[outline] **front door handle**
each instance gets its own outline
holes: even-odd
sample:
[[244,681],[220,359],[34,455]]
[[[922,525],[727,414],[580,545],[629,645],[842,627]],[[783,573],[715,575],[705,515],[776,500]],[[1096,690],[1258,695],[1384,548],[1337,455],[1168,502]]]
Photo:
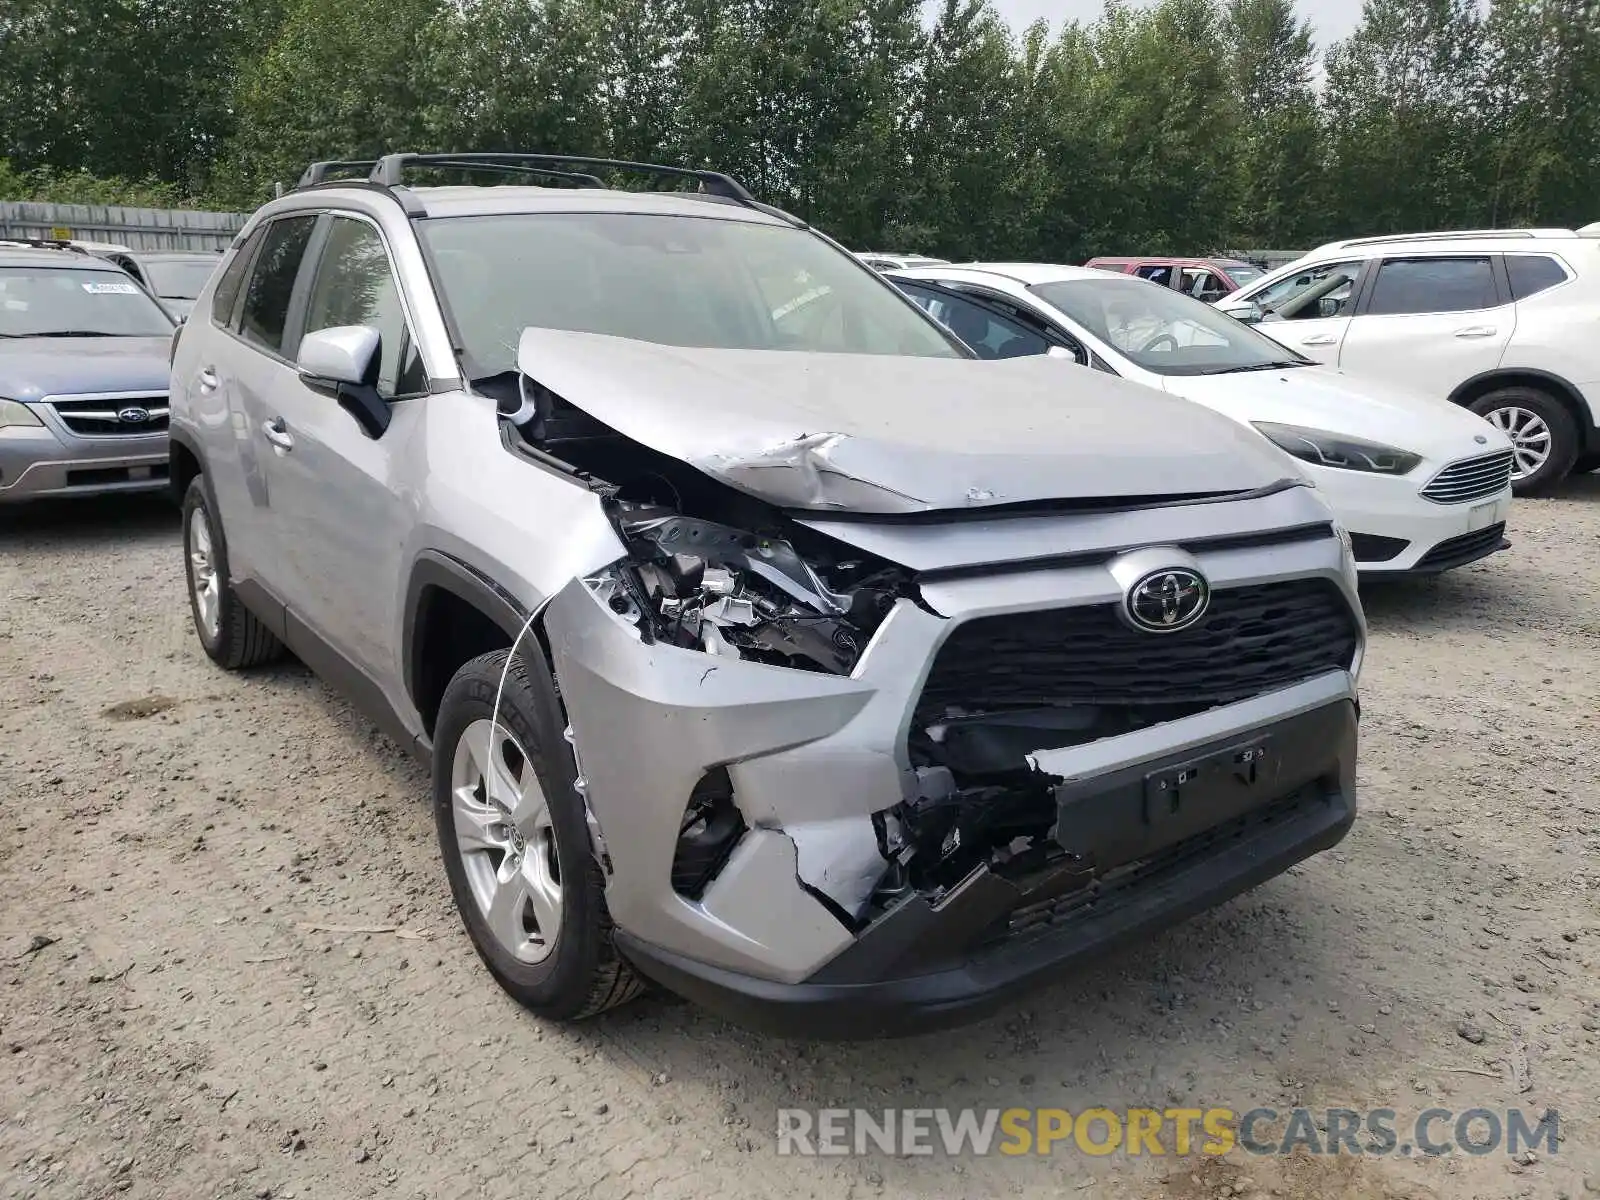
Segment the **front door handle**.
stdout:
[[1317,334],[1302,339],[1302,345],[1309,346],[1322,346],[1335,344],[1337,338],[1331,334]]
[[207,367],[198,374],[198,384],[202,393],[209,393],[215,391],[220,385],[220,379],[212,368]]
[[280,452],[286,453],[294,448],[294,439],[288,430],[285,421],[280,417],[274,417],[263,421],[261,427],[263,433],[267,440]]
[[1482,338],[1494,336],[1497,331],[1496,327],[1479,325],[1460,328],[1453,333],[1456,338]]

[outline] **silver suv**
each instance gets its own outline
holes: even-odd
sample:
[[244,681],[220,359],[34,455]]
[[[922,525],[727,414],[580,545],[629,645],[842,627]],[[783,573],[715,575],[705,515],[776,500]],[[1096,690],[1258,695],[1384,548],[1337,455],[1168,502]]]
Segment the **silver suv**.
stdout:
[[[582,1018],[629,998],[647,977],[748,1024],[822,1037],[901,1033],[968,1018],[1100,951],[1226,899],[1341,839],[1355,817],[1356,683],[1365,638],[1348,541],[1288,458],[1222,416],[1143,387],[1041,358],[981,362],[849,252],[719,174],[605,161],[455,154],[317,166],[249,221],[180,336],[173,369],[173,481],[181,495],[193,621],[206,652],[227,669],[265,662],[286,646],[431,766],[438,835],[453,896],[478,954],[511,996],[548,1018]],[[517,173],[503,186],[407,186],[445,168]],[[607,188],[624,170],[693,191]]]

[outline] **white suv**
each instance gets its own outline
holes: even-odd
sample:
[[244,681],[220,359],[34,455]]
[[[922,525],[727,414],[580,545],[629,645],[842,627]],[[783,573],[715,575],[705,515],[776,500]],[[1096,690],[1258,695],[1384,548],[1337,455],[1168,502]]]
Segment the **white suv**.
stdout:
[[1578,230],[1530,229],[1418,234],[1328,243],[1220,300],[1217,306],[1324,364],[1412,386],[1470,408],[1506,431],[1516,447],[1514,486],[1518,495],[1545,491],[1573,471],[1600,468],[1600,249],[1600,223]]

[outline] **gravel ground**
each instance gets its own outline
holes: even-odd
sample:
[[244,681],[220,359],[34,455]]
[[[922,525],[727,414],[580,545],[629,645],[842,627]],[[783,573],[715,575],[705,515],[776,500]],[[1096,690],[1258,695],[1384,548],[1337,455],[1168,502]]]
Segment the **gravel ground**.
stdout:
[[[1512,551],[1434,582],[1373,589],[1367,599],[1373,636],[1364,688],[1361,820],[1338,850],[994,1018],[955,1034],[890,1044],[808,1045],[758,1037],[660,995],[575,1030],[543,1025],[506,1001],[476,961],[449,904],[418,769],[300,667],[229,677],[206,661],[188,624],[174,512],[159,501],[0,512],[0,1197],[23,1197],[1040,1196],[1558,1197],[1600,1192],[1600,903],[1600,476],[1588,476],[1554,499],[1516,505]],[[1425,1107],[1559,1110],[1560,1152],[1521,1164],[1507,1156],[1168,1159],[1161,1157],[776,1159],[775,1109],[790,1104],[852,1106],[1394,1107],[1404,1123]]]

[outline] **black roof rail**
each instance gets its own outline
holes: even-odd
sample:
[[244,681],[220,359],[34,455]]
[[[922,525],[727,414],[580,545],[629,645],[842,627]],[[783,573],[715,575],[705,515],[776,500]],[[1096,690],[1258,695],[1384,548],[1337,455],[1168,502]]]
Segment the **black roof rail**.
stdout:
[[378,160],[325,160],[311,163],[302,174],[296,186],[298,188],[313,186],[327,181],[329,175],[341,171],[353,171],[370,172],[375,166]]
[[720,172],[667,165],[582,156],[489,152],[458,152],[441,154],[401,153],[385,155],[373,166],[369,179],[374,183],[393,187],[401,184],[403,171],[408,167],[429,165],[462,167],[470,165],[510,167],[514,165],[552,168],[559,171],[564,167],[585,167],[665,176],[697,181],[707,193],[747,205],[756,203],[755,197],[733,178]]
[[586,187],[607,188],[605,182],[596,175],[584,173],[564,171],[512,161],[487,161],[491,156],[468,155],[460,157],[452,156],[425,164],[433,168],[469,171],[496,171],[572,182]]
[[13,237],[0,237],[0,247],[59,250],[91,255],[91,251],[69,240],[49,238]]

